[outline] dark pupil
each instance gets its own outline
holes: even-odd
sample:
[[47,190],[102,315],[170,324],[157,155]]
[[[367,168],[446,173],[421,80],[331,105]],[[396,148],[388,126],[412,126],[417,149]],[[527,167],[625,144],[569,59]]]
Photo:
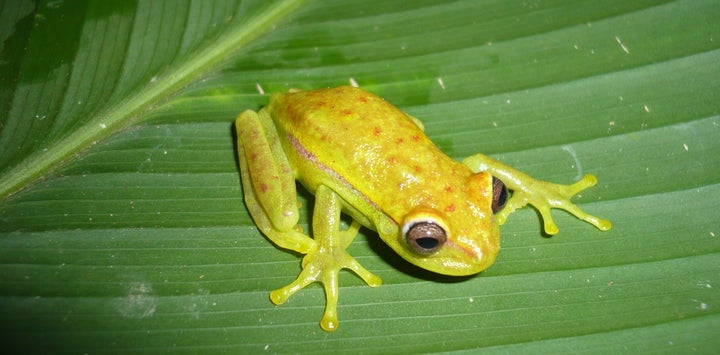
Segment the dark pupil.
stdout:
[[416,239],[416,243],[422,248],[427,249],[432,249],[438,246],[439,242],[437,239],[426,237],[427,238],[422,238]]

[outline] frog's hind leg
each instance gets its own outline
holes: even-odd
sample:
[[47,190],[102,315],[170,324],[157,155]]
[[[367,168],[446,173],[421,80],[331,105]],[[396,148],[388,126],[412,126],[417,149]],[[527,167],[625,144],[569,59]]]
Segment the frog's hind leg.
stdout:
[[346,250],[360,228],[360,224],[355,220],[347,230],[340,230],[340,217],[342,209],[342,199],[328,187],[320,186],[315,193],[315,204],[313,218],[313,229],[314,239],[303,233],[297,226],[298,216],[294,175],[280,144],[270,117],[263,110],[259,114],[252,111],[245,111],[236,118],[236,128],[238,135],[238,154],[246,205],[256,225],[271,241],[281,247],[306,254],[302,262],[302,270],[296,279],[288,285],[270,293],[271,302],[281,304],[298,291],[313,282],[322,282],[326,296],[326,308],[320,324],[325,331],[332,331],[338,327],[337,308],[339,288],[339,271],[345,268],[352,270],[370,286],[380,286],[381,280],[359,264]]
[[314,241],[298,229],[297,224],[299,215],[296,197],[296,190],[294,176],[280,144],[277,134],[273,127],[270,119],[263,111],[259,114],[249,110],[239,115],[236,120],[237,141],[239,162],[246,205],[256,225],[271,241],[283,248],[305,253],[314,246]]

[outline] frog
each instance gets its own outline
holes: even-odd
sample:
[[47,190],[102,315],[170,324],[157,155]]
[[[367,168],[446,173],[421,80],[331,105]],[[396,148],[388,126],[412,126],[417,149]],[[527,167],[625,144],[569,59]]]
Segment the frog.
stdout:
[[[500,249],[500,227],[512,212],[529,204],[539,211],[547,235],[557,234],[559,230],[550,213],[553,208],[562,209],[603,231],[611,229],[611,222],[585,212],[569,200],[577,193],[597,184],[597,178],[589,173],[568,186],[535,179],[516,169],[483,154],[475,154],[459,162],[443,153],[425,134],[423,123],[375,94],[354,86],[310,90],[293,90],[272,94],[267,105],[259,111],[246,110],[238,115],[235,122],[238,161],[245,204],[257,228],[277,247],[302,255],[301,271],[294,281],[270,292],[269,299],[279,306],[300,290],[313,283],[321,283],[325,296],[325,306],[319,326],[329,332],[338,329],[339,274],[342,269],[349,269],[371,287],[381,286],[382,281],[346,251],[362,227],[376,232],[384,244],[409,263],[437,274],[453,276],[472,276],[492,266]],[[299,224],[298,183],[314,196],[310,235]]]

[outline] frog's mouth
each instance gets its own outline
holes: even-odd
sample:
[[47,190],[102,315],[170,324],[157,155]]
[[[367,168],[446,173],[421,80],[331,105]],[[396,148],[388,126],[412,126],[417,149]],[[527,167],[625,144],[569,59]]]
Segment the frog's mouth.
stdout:
[[[451,257],[441,257],[437,255],[422,259],[416,259],[411,261],[418,266],[433,272],[445,275],[454,276],[468,276],[480,273],[488,268],[494,261],[496,255],[492,253],[482,254],[476,254],[462,247],[454,248],[458,253]],[[445,248],[453,248],[452,242],[447,242]]]
[[459,259],[457,257],[449,258],[443,260],[443,269],[451,270],[455,272],[451,275],[460,276],[464,276],[476,274],[485,270],[494,262],[497,253],[493,252],[485,252],[479,247],[466,246],[460,245],[451,241],[447,245],[448,249],[453,249],[465,255]]

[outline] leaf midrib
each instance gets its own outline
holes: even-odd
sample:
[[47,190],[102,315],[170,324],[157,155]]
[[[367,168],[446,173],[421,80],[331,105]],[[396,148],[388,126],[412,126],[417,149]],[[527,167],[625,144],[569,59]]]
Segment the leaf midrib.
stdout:
[[171,95],[189,83],[216,70],[219,64],[232,53],[238,51],[250,42],[272,28],[272,26],[301,6],[305,1],[286,0],[274,4],[248,21],[237,25],[216,41],[201,49],[189,59],[159,75],[157,80],[147,83],[135,93],[115,104],[110,104],[86,120],[84,124],[72,133],[49,146],[40,153],[29,157],[0,177],[0,201],[5,201],[13,195],[51,173],[79,152],[136,122],[143,113],[165,98]]

